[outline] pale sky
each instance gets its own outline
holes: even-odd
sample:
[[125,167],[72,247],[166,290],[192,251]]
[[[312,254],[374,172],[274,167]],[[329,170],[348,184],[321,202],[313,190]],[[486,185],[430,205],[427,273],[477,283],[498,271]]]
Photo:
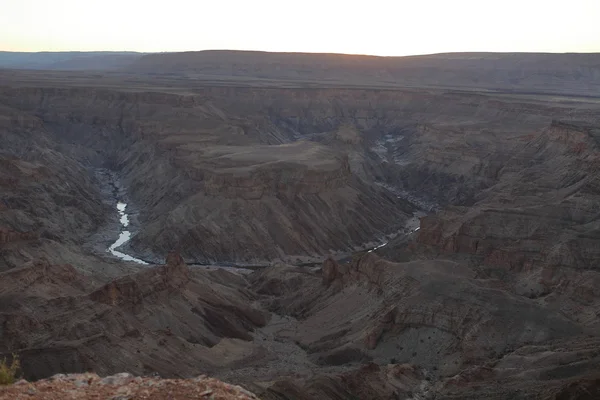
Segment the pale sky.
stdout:
[[353,53],[381,55],[403,55],[466,51],[600,52],[600,0],[388,0],[348,1],[328,0],[196,0],[100,0],[0,0],[0,50],[20,51],[113,50],[128,50],[145,52],[220,49]]

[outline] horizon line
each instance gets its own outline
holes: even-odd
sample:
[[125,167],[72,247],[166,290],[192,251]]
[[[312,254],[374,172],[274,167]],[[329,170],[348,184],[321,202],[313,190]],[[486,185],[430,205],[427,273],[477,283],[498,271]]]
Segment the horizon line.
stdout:
[[285,54],[330,55],[351,56],[386,58],[396,58],[443,55],[460,54],[554,54],[558,55],[579,54],[600,54],[600,50],[596,51],[558,51],[554,52],[548,51],[458,51],[427,53],[420,53],[401,55],[383,55],[360,53],[326,52],[294,51],[280,51],[258,50],[236,49],[222,49],[217,48],[213,49],[171,51],[158,51],[148,52],[132,50],[61,50],[55,51],[51,50],[31,51],[0,50],[0,53],[33,54],[45,54],[52,53],[56,54],[65,53],[102,53],[106,54],[123,53],[139,54],[144,55],[194,53],[209,52],[227,52],[250,53]]

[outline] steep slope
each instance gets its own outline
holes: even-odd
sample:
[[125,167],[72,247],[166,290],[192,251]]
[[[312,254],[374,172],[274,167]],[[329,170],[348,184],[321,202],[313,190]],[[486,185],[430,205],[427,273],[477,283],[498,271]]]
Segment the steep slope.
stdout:
[[[469,208],[455,207],[423,219],[418,236],[418,243],[434,246],[447,253],[465,253],[474,255],[481,260],[483,274],[500,277],[517,293],[559,306],[568,317],[589,324],[598,324],[597,315],[600,306],[596,289],[599,276],[598,265],[600,240],[598,220],[599,204],[598,178],[599,166],[598,128],[593,126],[554,122],[551,126],[530,138],[499,172],[499,182],[480,195],[481,199]],[[569,301],[565,302],[561,295],[569,293]],[[594,309],[586,308],[593,303]]]
[[160,259],[160,255],[178,246],[185,258],[199,262],[218,261],[263,261],[276,258],[293,259],[339,251],[348,252],[400,229],[413,209],[391,192],[423,204],[472,204],[481,191],[497,183],[500,170],[531,132],[543,129],[557,114],[592,122],[598,115],[594,102],[558,100],[549,105],[537,98],[517,98],[412,90],[293,89],[207,86],[186,94],[76,88],[66,89],[7,87],[0,94],[4,103],[22,113],[37,116],[62,153],[86,165],[109,167],[117,170],[145,230],[131,241],[131,249],[150,261]]
[[[324,263],[321,278],[311,276],[298,269],[270,268],[252,276],[252,280],[266,307],[290,319],[288,323],[272,327],[277,341],[294,340],[323,371],[316,375],[298,373],[280,379],[275,383],[254,378],[253,390],[265,399],[426,398],[550,398],[557,393],[574,395],[590,381],[598,374],[598,331],[569,320],[552,305],[511,294],[500,280],[476,278],[477,270],[459,263],[446,261],[419,261],[404,263],[390,263],[370,253],[346,265],[329,260]],[[326,371],[331,364],[351,367],[343,372]]]
[[43,378],[55,373],[94,370],[101,376],[125,369],[137,375],[159,374],[166,377],[189,377],[204,373],[245,386],[265,399],[303,399],[456,398],[550,398],[557,393],[572,394],[594,386],[594,375],[599,373],[598,331],[564,317],[554,306],[511,294],[499,280],[476,278],[476,269],[448,261],[389,262],[370,253],[344,265],[328,259],[320,271],[282,265],[271,267],[245,278],[225,271],[188,268],[178,254],[170,253],[165,265],[103,283],[93,282],[70,266],[42,265],[13,269],[2,274],[0,320],[2,324],[0,353],[19,352],[26,378]]
[[[318,292],[318,298],[296,295],[303,287],[294,290],[289,286],[280,293],[284,296],[271,306],[280,314],[290,314],[301,319],[292,339],[299,341],[318,363],[334,364],[372,359],[379,364],[387,362],[392,358],[421,366],[429,370],[435,365],[440,376],[450,376],[466,366],[528,343],[538,343],[581,334],[581,329],[564,318],[530,301],[501,292],[493,281],[477,281],[470,269],[457,263],[434,261],[393,264],[380,259],[371,253],[349,265],[339,264],[329,259],[323,266],[323,284],[330,289]],[[289,279],[284,272],[269,270],[264,273],[278,275],[284,282]],[[259,274],[255,279],[264,280]],[[314,282],[310,290],[314,293]]]
[[[371,241],[402,226],[412,208],[389,192],[354,174],[345,152],[308,142],[294,144],[294,131],[271,120],[268,115],[254,113],[255,105],[251,108],[227,93],[221,97],[218,88],[206,89],[212,98],[166,94],[117,92],[79,89],[7,89],[3,94],[3,101],[26,112],[38,115],[62,152],[92,166],[107,166],[119,170],[143,224],[149,229],[132,241],[133,248],[148,259],[178,246],[186,258],[200,262],[268,260],[276,257],[311,256],[334,251],[347,251]],[[319,235],[315,225],[328,226],[329,232]],[[338,126],[340,117],[335,118],[328,125]],[[356,217],[346,218],[349,211]]]
[[58,145],[53,141],[41,119],[33,115],[8,107],[0,107],[0,218],[0,271],[44,258],[56,263],[88,264],[81,269],[91,270],[102,261],[82,254],[80,247],[85,243],[85,238],[98,230],[100,226],[108,223],[110,210],[103,202],[97,183],[83,164],[61,152]]
[[[311,142],[298,142],[285,145],[244,147],[212,147],[203,151],[202,159],[198,160],[197,153],[186,157],[185,153],[180,157],[186,172],[193,176],[197,189],[182,199],[176,207],[161,215],[156,216],[133,241],[133,248],[148,257],[165,249],[181,246],[187,257],[196,260],[224,260],[261,261],[279,258],[308,255],[318,256],[334,250],[352,250],[352,245],[370,241],[369,234],[377,236],[377,229],[390,230],[401,226],[410,207],[382,189],[373,186],[352,175],[346,156]],[[182,145],[177,152],[182,153],[186,150]],[[162,199],[159,208],[166,202]]]
[[265,314],[248,305],[255,295],[244,289],[244,279],[223,271],[190,271],[179,255],[173,253],[168,256],[166,265],[144,270],[136,274],[115,279],[102,285],[87,278],[70,266],[40,265],[18,268],[2,273],[2,280],[7,284],[1,293],[0,319],[3,327],[0,343],[0,353],[18,352],[21,358],[23,371],[28,379],[37,379],[49,376],[57,372],[78,372],[93,370],[102,375],[125,369],[136,374],[156,372],[166,376],[187,376],[255,362],[261,358],[261,348],[246,341],[251,339],[248,331],[265,324]]

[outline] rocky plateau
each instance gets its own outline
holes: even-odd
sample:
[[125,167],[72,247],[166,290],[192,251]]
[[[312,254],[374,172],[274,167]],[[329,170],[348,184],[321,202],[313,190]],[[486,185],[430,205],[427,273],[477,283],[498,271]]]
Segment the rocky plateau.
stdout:
[[[239,395],[274,400],[343,399],[600,399],[600,99],[597,55],[443,55],[389,60],[331,55],[202,52],[158,55],[93,55],[103,68],[93,71],[80,59],[78,71],[0,69],[0,358],[19,356],[24,382],[0,391],[0,398],[43,398],[43,390],[105,390],[112,395],[165,397],[164,387],[215,393],[200,374],[241,386]],[[107,251],[122,229],[116,202],[127,204],[128,228],[133,237],[117,250],[148,262],[147,266],[121,260]],[[106,376],[127,372],[124,393],[99,383]]]

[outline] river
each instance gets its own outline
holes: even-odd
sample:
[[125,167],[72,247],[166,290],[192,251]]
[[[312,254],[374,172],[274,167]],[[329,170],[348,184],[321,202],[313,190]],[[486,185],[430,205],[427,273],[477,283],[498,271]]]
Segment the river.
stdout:
[[[110,245],[106,251],[110,253],[114,256],[124,261],[133,262],[143,265],[155,265],[117,250],[131,239],[132,234],[129,229],[130,221],[127,212],[127,203],[122,201],[124,194],[123,188],[118,185],[118,181],[114,173],[102,169],[101,173],[105,174],[109,181],[110,187],[116,201],[116,209],[121,227],[119,235],[116,241]],[[419,230],[419,218],[427,213],[422,211],[418,211],[407,221],[404,229],[388,236],[384,239],[380,238],[378,246],[373,244],[355,253],[361,253],[365,251],[372,252],[387,245],[389,241],[399,235],[404,235],[411,234]],[[190,266],[209,268],[222,268],[237,272],[249,273],[254,269],[268,267],[271,263],[265,261],[265,264],[249,265],[234,263],[214,263],[198,264],[191,262]],[[322,259],[301,263],[295,265],[302,266],[306,266],[317,265],[321,263]],[[337,256],[338,261],[343,261],[351,259],[351,253]]]
[[129,218],[126,212],[127,204],[119,201],[116,206],[117,211],[119,215],[119,220],[122,226],[121,231],[118,238],[108,249],[111,254],[125,261],[129,261],[144,265],[148,265],[148,263],[142,260],[136,258],[129,255],[116,250],[118,248],[130,240],[131,236],[131,232],[128,230],[129,222]]
[[[106,250],[113,255],[125,261],[134,262],[143,265],[152,265],[147,262],[117,250],[121,246],[126,243],[131,239],[131,233],[128,228],[129,226],[129,217],[126,212],[127,204],[118,200],[116,207],[121,225],[121,230],[118,239]],[[221,268],[230,270],[234,272],[250,273],[254,269],[247,266],[239,265],[232,263],[226,266],[219,263],[212,263],[207,265],[199,264],[191,264],[191,266],[212,268]],[[370,253],[387,245],[388,241],[383,242],[383,243],[365,250]],[[407,233],[413,233],[419,230],[418,224],[416,227],[412,226],[411,221],[407,221],[407,226],[409,229]],[[418,220],[418,217],[426,214],[417,212],[411,220]],[[311,265],[319,264],[323,261],[317,262],[310,262],[302,264]],[[348,260],[352,257],[338,257],[340,261]],[[259,267],[265,267],[270,264],[266,264]],[[397,235],[390,235],[390,239]]]

